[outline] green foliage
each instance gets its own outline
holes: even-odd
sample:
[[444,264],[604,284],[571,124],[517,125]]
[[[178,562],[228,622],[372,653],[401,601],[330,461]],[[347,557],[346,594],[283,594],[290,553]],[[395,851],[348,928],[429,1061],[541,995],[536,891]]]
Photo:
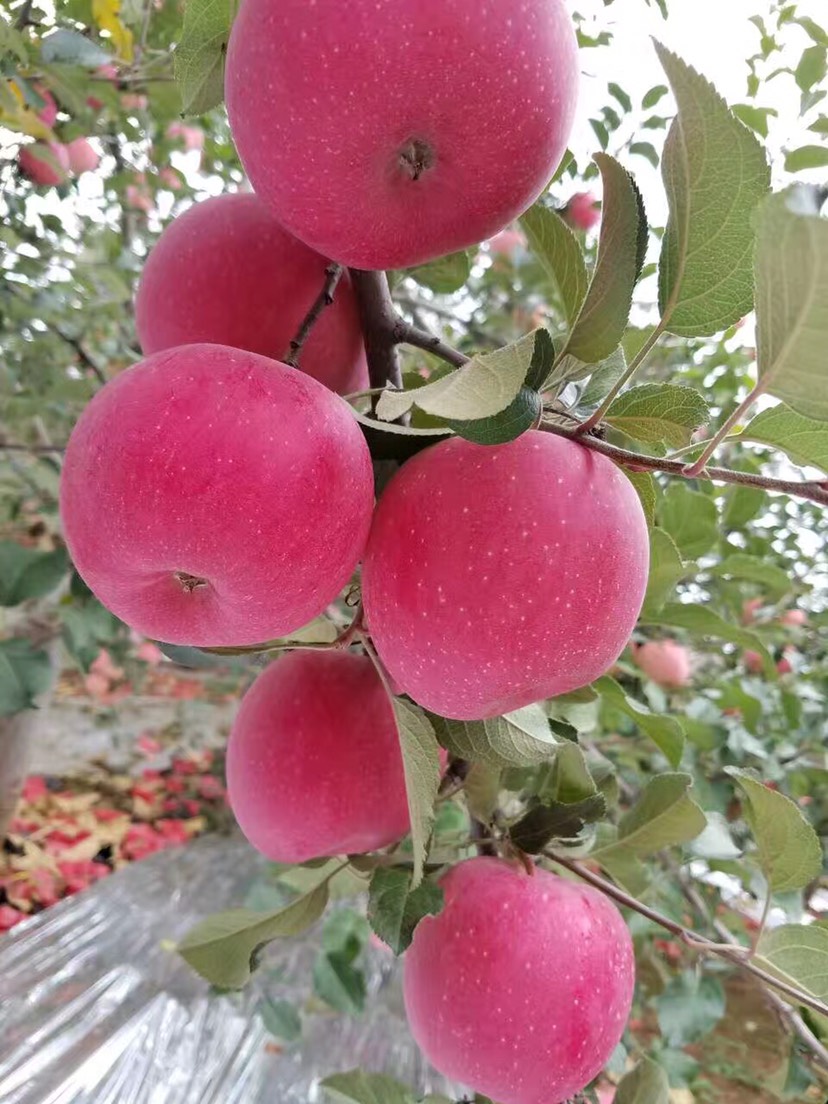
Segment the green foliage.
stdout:
[[615,1104],[669,1104],[670,1093],[667,1075],[661,1067],[646,1057],[629,1073],[621,1080],[615,1095]]
[[2,541],[0,545],[0,606],[14,606],[31,599],[42,598],[54,590],[65,577],[68,566],[68,558],[64,550],[40,553],[24,547],[14,541]]
[[460,758],[483,762],[498,767],[534,765],[549,760],[557,742],[550,728],[548,720],[540,706],[530,706],[498,718],[476,722],[455,721],[431,715],[431,720],[441,745]]
[[670,207],[670,218],[665,233],[661,258],[659,306],[668,331],[687,337],[716,333],[744,317],[753,307],[752,253],[754,240],[753,217],[757,204],[769,190],[770,175],[765,153],[755,136],[732,114],[711,84],[664,47],[656,46],[680,109],[665,143],[662,168]]
[[412,879],[412,889],[416,889],[422,878],[428,843],[434,819],[434,805],[440,782],[439,748],[432,725],[422,710],[401,698],[395,698],[393,703],[402,754],[411,824],[411,838],[414,860],[414,869]]
[[13,637],[0,641],[0,717],[11,716],[21,711],[35,707],[37,697],[48,690],[52,680],[52,665],[47,652],[32,646],[28,640]]
[[188,0],[185,10],[182,36],[175,53],[175,76],[180,90],[184,114],[198,115],[208,111],[222,102],[224,97],[224,72],[226,52],[233,21],[238,7],[238,0]]
[[380,868],[374,872],[371,880],[368,902],[368,918],[375,933],[397,955],[402,954],[410,944],[416,926],[425,915],[437,915],[443,907],[443,893],[439,886],[430,881],[425,881],[413,890],[411,872],[401,868]]

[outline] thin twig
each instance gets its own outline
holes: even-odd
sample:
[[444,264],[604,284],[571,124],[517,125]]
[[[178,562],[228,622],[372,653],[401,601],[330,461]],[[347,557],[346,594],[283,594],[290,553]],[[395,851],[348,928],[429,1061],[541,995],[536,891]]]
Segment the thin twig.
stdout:
[[579,432],[586,435],[601,422],[612,403],[622,389],[648,357],[664,332],[662,320],[630,363],[628,367],[593,414],[582,425]]
[[[798,1012],[789,1006],[774,992],[765,989],[765,997],[780,1017],[811,1052],[816,1063],[823,1073],[828,1073],[828,1050],[808,1027]],[[674,870],[671,863],[671,869],[675,873],[685,898],[698,914],[716,933],[723,942],[729,942],[738,945],[734,937],[727,927],[717,918],[713,916],[702,896],[681,870]]]
[[[441,339],[412,326],[399,316],[390,295],[384,273],[351,271],[362,315],[367,351],[370,337],[369,369],[372,389],[383,388],[389,382],[395,387],[400,388],[399,369],[394,347],[398,344],[408,343],[427,350],[455,367],[461,367],[471,359],[447,344]],[[696,472],[696,464],[691,470],[682,461],[642,455],[613,445],[583,431],[588,423],[566,427],[550,421],[541,422],[539,429],[573,440],[631,470],[659,472],[682,478],[705,478],[715,482],[753,487],[764,491],[782,493],[828,506],[828,483],[785,480],[721,468],[709,468]],[[632,363],[638,366],[661,334],[657,330]],[[392,364],[397,371],[392,377]]]
[[[639,454],[610,444],[593,436],[581,437],[579,431],[546,422],[541,424],[540,429],[578,442],[584,447],[599,453],[632,470],[658,472],[686,478],[694,478],[682,462]],[[778,492],[806,499],[822,505],[828,505],[828,485],[818,482],[794,481],[756,475],[751,473],[719,468],[706,468],[698,477],[721,483],[744,485],[771,492]]]
[[707,444],[702,453],[687,469],[687,475],[692,478],[701,474],[712,456],[721,443],[729,436],[731,432],[758,399],[765,391],[769,381],[761,379],[749,394],[731,415],[725,423]]
[[314,301],[302,322],[296,335],[290,343],[288,350],[285,356],[285,363],[293,367],[298,367],[298,361],[303,347],[313,328],[318,321],[324,310],[333,303],[335,290],[344,271],[343,265],[331,262],[325,270],[325,281],[319,294]]
[[0,451],[13,452],[21,452],[35,454],[62,453],[65,449],[65,446],[61,446],[37,444],[30,444],[0,441]]
[[91,370],[99,382],[103,385],[107,383],[107,377],[102,369],[90,355],[86,350],[79,338],[75,338],[66,333],[58,327],[55,327],[55,333],[67,344],[74,349],[78,357],[82,364]]
[[595,873],[577,861],[553,851],[543,853],[554,862],[566,868],[620,904],[636,912],[680,938],[686,945],[702,954],[710,954],[723,959],[758,978],[767,986],[771,986],[787,996],[793,1003],[808,1007],[824,1016],[828,1014],[828,1005],[806,992],[786,983],[754,964],[747,956],[747,949],[733,942],[729,932],[727,942],[721,944],[688,929],[639,901],[606,879]]

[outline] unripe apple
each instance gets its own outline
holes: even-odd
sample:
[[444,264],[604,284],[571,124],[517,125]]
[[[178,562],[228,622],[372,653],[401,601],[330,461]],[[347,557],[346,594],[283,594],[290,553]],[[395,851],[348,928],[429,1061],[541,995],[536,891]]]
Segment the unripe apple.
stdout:
[[401,0],[389,5],[370,0],[279,0],[246,0],[235,21],[228,49],[225,91],[232,134],[255,191],[289,231],[325,256],[360,269],[405,268],[489,239],[529,206],[545,188],[566,147],[574,117],[578,80],[578,52],[565,0],[527,0],[481,4],[479,0]]
[[21,172],[36,184],[46,186],[55,186],[65,182],[69,172],[69,156],[64,145],[56,142],[37,143],[20,148],[18,161]]
[[392,704],[369,657],[341,651],[296,651],[270,665],[256,680],[243,699],[228,744],[226,769],[230,802],[240,826],[250,843],[271,860],[296,864],[316,857],[372,851],[396,842],[410,831],[403,764]]
[[692,673],[690,654],[687,649],[673,640],[662,640],[648,642],[635,648],[634,653],[635,662],[646,676],[654,682],[666,688],[681,688],[690,684]]
[[600,222],[601,216],[600,210],[597,205],[596,197],[590,193],[576,193],[571,198],[564,209],[563,214],[564,219],[574,228],[588,232]]
[[502,1104],[558,1104],[576,1095],[601,1071],[621,1038],[631,1005],[635,981],[633,942],[617,908],[600,892],[537,869],[531,875],[519,866],[483,856],[458,864],[441,879],[446,901],[441,914],[421,920],[404,961],[404,998],[411,1032],[428,1059],[441,1073]]
[[752,650],[748,650],[743,653],[743,663],[748,672],[752,674],[761,674],[764,670],[764,664],[760,654]]
[[138,632],[155,640],[205,646],[239,646],[288,635],[322,612],[350,578],[365,543],[373,504],[373,477],[367,445],[346,404],[316,381],[286,366],[251,353],[215,345],[191,345],[159,353],[119,374],[97,393],[80,418],[69,440],[61,481],[61,510],[66,540],[77,570],[104,605]]
[[791,609],[784,612],[780,619],[780,623],[786,626],[793,627],[803,627],[807,625],[808,619],[806,612],[800,609]]
[[[327,261],[284,230],[254,194],[228,194],[196,204],[168,225],[145,263],[136,299],[136,325],[143,352],[153,353],[173,346],[196,342],[218,343],[276,358],[284,357],[306,314],[323,288]],[[350,280],[345,273],[336,289],[333,303],[322,312],[298,358],[301,368],[328,386],[345,394],[368,386],[359,316]]]
[[648,577],[649,543],[645,516],[631,483],[611,461],[572,442],[550,434],[533,431],[506,445],[485,447],[456,438],[436,444],[407,462],[385,489],[376,512],[363,568],[363,597],[368,625],[382,660],[403,691],[425,707],[447,717],[464,720],[493,717],[588,684],[611,667],[625,647],[640,611]]
[[93,171],[97,168],[101,157],[86,138],[81,137],[69,142],[66,147],[69,160],[69,167],[74,174],[79,175],[88,171]]

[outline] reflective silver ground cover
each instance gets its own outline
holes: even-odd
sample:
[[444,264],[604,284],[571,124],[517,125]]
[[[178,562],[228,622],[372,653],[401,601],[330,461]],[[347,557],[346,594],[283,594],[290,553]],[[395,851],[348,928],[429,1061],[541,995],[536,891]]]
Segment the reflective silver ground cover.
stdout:
[[311,968],[317,949],[318,932],[278,945],[243,995],[217,997],[168,946],[204,915],[241,904],[264,871],[263,863],[243,840],[209,837],[138,862],[0,937],[0,1103],[5,1104],[304,1104],[320,1100],[319,1079],[355,1067],[388,1073],[421,1093],[453,1091],[424,1064],[408,1032],[403,1013],[398,967],[382,951],[369,952],[367,1008],[361,1018],[321,1014],[305,1015],[302,1039],[279,1054],[257,1011],[267,997],[301,1002],[309,996]]

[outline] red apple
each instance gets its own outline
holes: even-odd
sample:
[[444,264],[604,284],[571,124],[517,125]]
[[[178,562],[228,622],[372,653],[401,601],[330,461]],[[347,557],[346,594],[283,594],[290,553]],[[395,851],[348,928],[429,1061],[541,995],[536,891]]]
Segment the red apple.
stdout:
[[435,445],[407,462],[385,489],[376,512],[363,568],[363,596],[368,624],[381,658],[398,685],[420,704],[444,716],[465,720],[496,716],[588,684],[611,667],[625,647],[640,611],[648,577],[649,544],[645,516],[631,483],[611,461],[561,437],[533,431],[504,446],[484,447],[457,438]]
[[805,611],[800,609],[791,609],[784,612],[780,620],[780,624],[791,627],[803,627],[807,625],[808,621],[808,617]]
[[156,354],[112,379],[93,399],[74,428],[67,450],[61,482],[61,509],[66,539],[76,568],[103,604],[137,631],[153,639],[182,644],[238,646],[287,635],[321,613],[350,578],[365,543],[373,504],[373,477],[367,446],[345,402],[311,378],[265,357],[216,345],[191,345]]
[[37,143],[20,148],[18,161],[21,172],[36,184],[46,186],[55,186],[65,182],[70,168],[69,157],[65,146],[57,142]]
[[296,651],[270,665],[247,692],[235,721],[227,750],[227,778],[230,803],[249,843],[273,861],[299,863],[317,857],[377,850],[403,838],[410,829],[403,765],[392,705],[370,658],[342,651]]
[[777,663],[777,671],[779,675],[787,675],[792,673],[794,669],[790,659],[786,656],[783,656]]
[[187,151],[203,149],[204,143],[204,132],[200,127],[187,125],[181,122],[176,121],[169,124],[166,131],[166,137],[174,139],[181,139]]
[[518,249],[525,249],[527,244],[525,236],[520,230],[513,228],[507,228],[491,239],[488,244],[489,252],[494,256],[500,256],[513,257]]
[[590,193],[576,193],[569,201],[563,211],[563,217],[572,227],[587,232],[594,228],[601,220],[601,215],[596,197]]
[[37,111],[37,118],[48,127],[53,127],[57,118],[58,110],[56,102],[50,91],[42,86],[38,85],[36,89],[37,94],[45,101],[44,106]]
[[564,0],[522,0],[520,5],[469,0],[401,0],[389,5],[371,0],[280,0],[246,0],[234,24],[227,56],[226,97],[232,134],[253,187],[289,231],[324,255],[351,266],[370,270],[409,267],[490,238],[520,214],[545,188],[566,147],[574,117],[578,80],[578,55],[573,26]]
[[576,1095],[600,1072],[620,1040],[631,1007],[635,978],[632,940],[618,910],[601,893],[538,869],[531,876],[521,867],[485,856],[461,863],[444,875],[445,907],[439,915],[421,920],[404,960],[404,997],[411,1032],[428,1059],[441,1073],[503,1104],[558,1104]]
[[[202,201],[168,224],[144,266],[136,301],[136,326],[143,351],[150,354],[182,343],[209,342],[245,349],[275,358],[284,358],[307,312],[323,288],[328,261],[284,231],[254,194],[230,194]],[[336,290],[333,303],[323,312],[301,352],[300,366],[311,375],[342,394],[368,387],[359,315],[348,276],[344,275]]]
[[101,157],[86,138],[81,137],[69,142],[66,147],[68,155],[70,169],[74,174],[79,175],[88,171],[93,171],[97,168]]
[[764,664],[760,654],[752,650],[748,650],[743,653],[743,663],[748,672],[752,674],[761,674],[764,670]]
[[681,688],[690,684],[692,673],[690,654],[687,649],[673,640],[649,641],[634,649],[634,660],[645,675],[654,682],[666,688]]

